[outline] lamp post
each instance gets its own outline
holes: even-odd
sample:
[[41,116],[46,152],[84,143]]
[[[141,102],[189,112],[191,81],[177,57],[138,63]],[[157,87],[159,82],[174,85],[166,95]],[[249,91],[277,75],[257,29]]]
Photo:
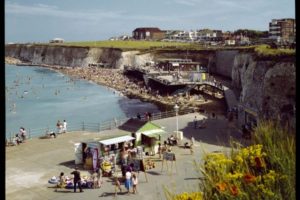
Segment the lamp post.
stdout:
[[176,115],[176,134],[178,134],[178,113],[179,107],[176,103],[174,107],[174,108]]

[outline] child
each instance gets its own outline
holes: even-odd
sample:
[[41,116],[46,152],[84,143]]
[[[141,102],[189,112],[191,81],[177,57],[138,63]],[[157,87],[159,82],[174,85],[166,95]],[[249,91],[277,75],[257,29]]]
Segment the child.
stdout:
[[119,180],[117,176],[115,176],[115,197],[117,194],[117,189],[121,190],[119,191],[122,192],[121,185]]
[[137,193],[137,189],[138,179],[135,173],[134,172],[132,176],[133,190],[133,194],[136,194]]

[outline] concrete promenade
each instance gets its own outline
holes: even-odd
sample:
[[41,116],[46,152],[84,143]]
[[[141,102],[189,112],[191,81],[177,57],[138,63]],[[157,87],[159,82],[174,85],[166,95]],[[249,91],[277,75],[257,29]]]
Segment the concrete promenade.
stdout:
[[[189,141],[190,137],[194,136],[196,143],[194,150],[194,155],[191,155],[189,149],[184,149],[177,146],[172,149],[176,155],[176,160],[177,172],[174,164],[171,174],[169,165],[169,171],[165,168],[161,171],[162,164],[157,155],[152,157],[156,163],[156,168],[147,171],[148,183],[143,172],[139,174],[138,194],[125,194],[126,189],[122,183],[123,192],[114,198],[114,187],[110,178],[104,177],[104,185],[99,189],[85,189],[83,193],[73,193],[73,190],[59,189],[57,193],[52,185],[47,182],[53,176],[58,176],[61,171],[70,177],[70,172],[74,171],[74,143],[93,138],[100,138],[104,135],[111,135],[121,133],[118,129],[106,131],[100,133],[80,132],[65,133],[54,139],[32,139],[23,144],[16,146],[6,147],[6,199],[11,200],[24,200],[29,199],[36,200],[45,199],[49,200],[98,199],[116,199],[133,200],[137,199],[152,200],[166,199],[163,188],[164,186],[175,193],[180,193],[186,191],[197,191],[199,186],[201,175],[195,170],[194,161],[201,162],[204,152],[208,152],[224,150],[228,146],[228,138],[231,136],[241,141],[241,134],[232,124],[228,124],[227,120],[219,115],[217,119],[208,119],[204,129],[194,129],[193,124],[194,115],[198,120],[206,116],[195,113],[179,116],[179,130],[183,131],[184,137],[182,144],[186,141]],[[168,134],[163,137],[163,140],[174,132],[176,128],[176,117],[153,121],[164,127]],[[86,170],[80,169],[82,175],[90,173]]]

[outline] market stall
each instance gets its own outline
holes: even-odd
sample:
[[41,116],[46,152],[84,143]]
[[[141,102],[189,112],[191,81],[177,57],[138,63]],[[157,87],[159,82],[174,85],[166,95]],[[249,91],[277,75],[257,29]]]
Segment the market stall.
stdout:
[[95,170],[101,168],[106,174],[111,174],[111,172],[119,161],[120,157],[120,151],[124,146],[128,146],[131,141],[135,139],[134,137],[127,135],[121,136],[102,140],[91,140],[75,144],[75,164],[82,164],[85,169],[91,170]]
[[132,133],[132,135],[135,139],[134,142],[134,146],[142,146],[147,154],[154,154],[158,152],[158,142],[161,142],[161,136],[166,133],[160,126],[150,121],[144,121],[137,119],[130,119],[127,121],[119,127],[122,130],[124,130]]

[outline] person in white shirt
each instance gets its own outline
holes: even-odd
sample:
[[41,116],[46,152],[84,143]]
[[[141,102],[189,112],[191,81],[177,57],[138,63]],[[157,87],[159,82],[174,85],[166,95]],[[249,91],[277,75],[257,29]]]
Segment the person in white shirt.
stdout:
[[131,177],[132,179],[132,174],[130,170],[128,170],[125,175],[125,186],[128,192],[128,194],[129,194],[131,186],[132,186],[132,182]]
[[67,123],[65,119],[63,122],[63,133],[66,133],[67,131]]

